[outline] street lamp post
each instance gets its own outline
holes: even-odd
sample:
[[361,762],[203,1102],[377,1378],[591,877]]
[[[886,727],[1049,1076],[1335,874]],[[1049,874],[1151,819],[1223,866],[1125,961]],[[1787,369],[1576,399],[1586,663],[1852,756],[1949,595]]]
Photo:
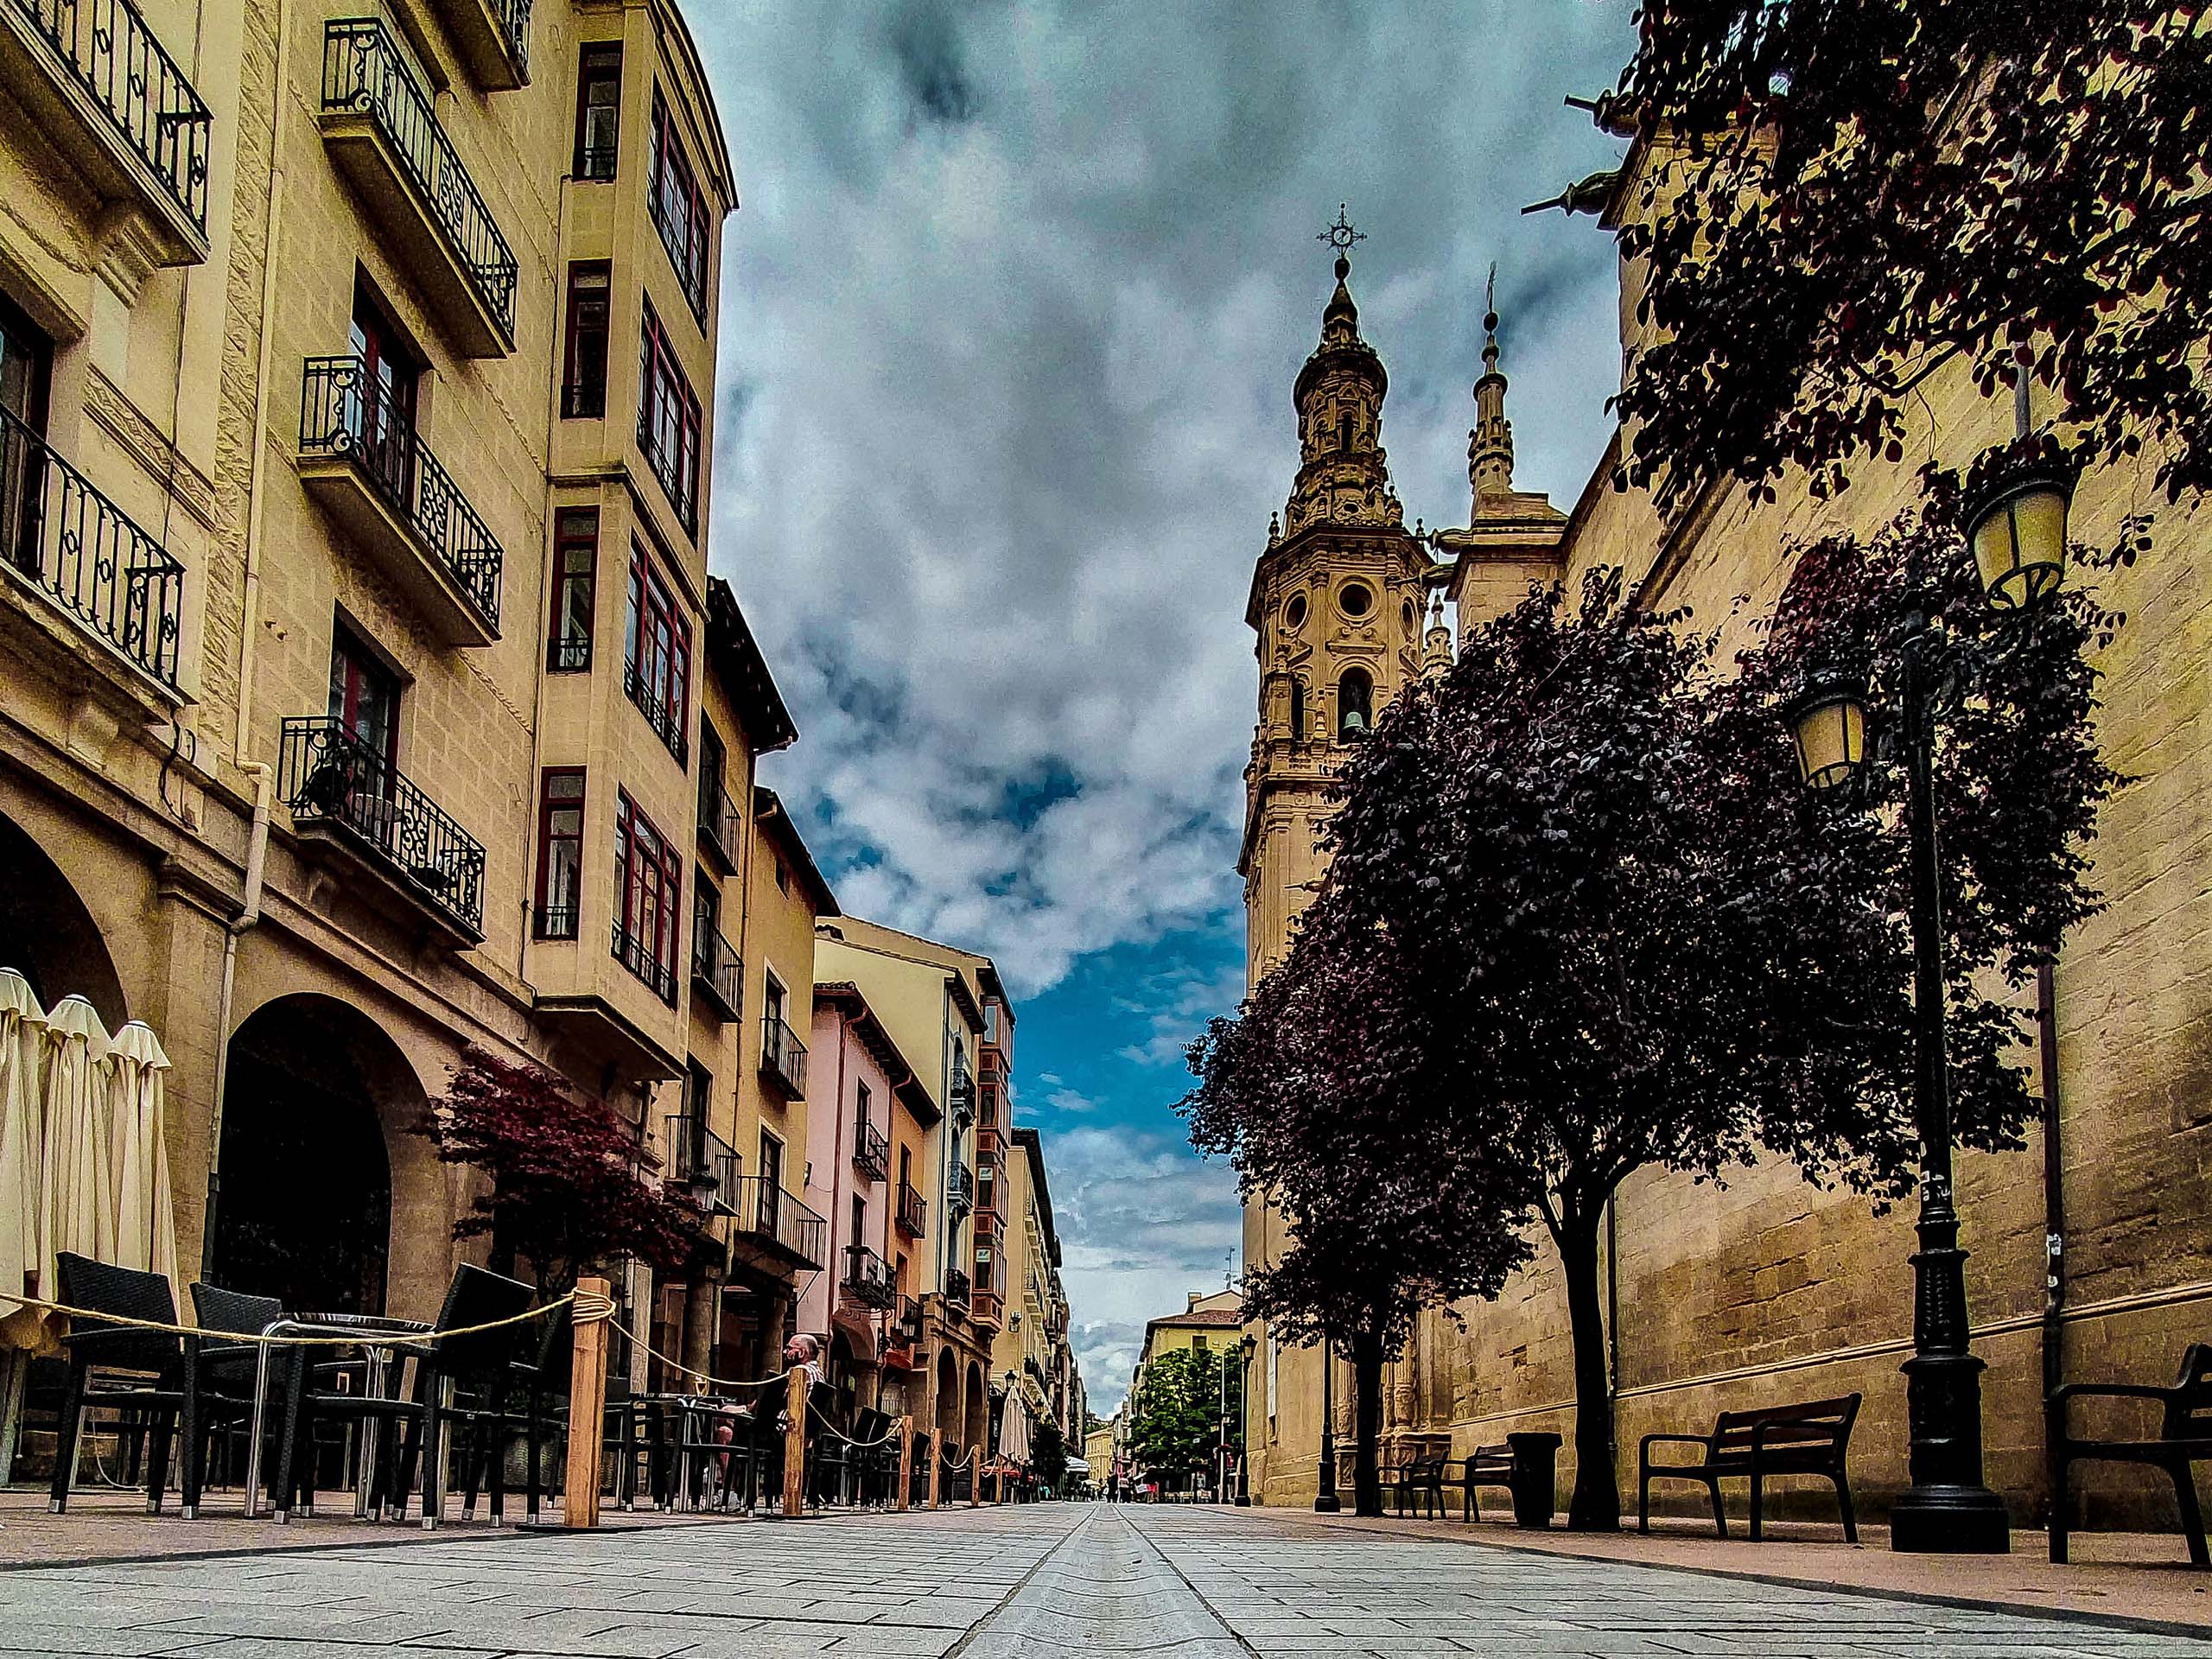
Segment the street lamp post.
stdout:
[[[1953,1181],[1953,1139],[1948,1084],[1942,893],[1933,783],[1934,712],[1941,640],[1923,608],[1910,614],[1901,650],[1901,743],[1907,777],[1915,1031],[1914,1109],[1922,1159],[1915,1267],[1914,1353],[1906,1363],[1910,1485],[1891,1510],[1891,1548],[1899,1552],[1997,1554],[2009,1551],[2009,1521],[2003,1500],[1982,1483],[1980,1359],[1973,1354]],[[2045,469],[2022,467],[1984,491],[1967,512],[1967,529],[1989,602],[2000,612],[2017,613],[2058,586],[2063,563],[2068,479]],[[1810,689],[1789,711],[1802,779],[1816,791],[1843,791],[1865,761],[1866,712],[1862,693],[1830,682]]]
[[1235,1502],[1236,1507],[1250,1507],[1249,1469],[1249,1464],[1250,1428],[1249,1406],[1249,1371],[1257,1344],[1248,1332],[1240,1340],[1240,1445],[1237,1460],[1237,1488]]
[[1318,1513],[1338,1513],[1342,1509],[1336,1488],[1337,1459],[1333,1427],[1333,1367],[1332,1343],[1325,1335],[1323,1342],[1324,1386],[1318,1491],[1313,1509]]

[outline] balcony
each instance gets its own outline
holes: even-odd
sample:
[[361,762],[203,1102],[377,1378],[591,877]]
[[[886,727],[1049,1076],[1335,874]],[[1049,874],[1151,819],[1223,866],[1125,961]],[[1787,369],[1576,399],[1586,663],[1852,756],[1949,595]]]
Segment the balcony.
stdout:
[[888,1324],[880,1359],[883,1369],[910,1371],[917,1369],[917,1352],[922,1342],[922,1308],[918,1300],[911,1296],[899,1297],[899,1316]]
[[949,1168],[946,1179],[946,1204],[948,1211],[957,1218],[970,1212],[974,1206],[974,1184],[972,1173],[965,1163],[956,1160]]
[[688,735],[684,728],[682,707],[657,696],[654,688],[649,685],[634,658],[625,663],[624,691],[680,766],[688,766]]
[[899,1184],[893,1224],[902,1235],[910,1239],[918,1239],[925,1233],[926,1225],[926,1202],[923,1195],[908,1182],[903,1180]]
[[734,1237],[758,1246],[770,1255],[796,1267],[817,1269],[826,1264],[826,1219],[764,1176],[735,1177],[733,1213],[735,1217]]
[[505,356],[513,351],[518,262],[434,112],[431,101],[380,19],[359,16],[326,23],[321,124],[327,148],[377,218],[458,351],[469,357]]
[[486,91],[515,90],[529,83],[528,45],[532,0],[449,0],[441,10],[456,48],[477,86]]
[[778,1087],[789,1101],[804,1097],[807,1052],[791,1028],[775,1014],[764,1014],[759,1071],[761,1077]]
[[701,846],[709,853],[709,859],[724,876],[734,876],[741,868],[744,820],[734,799],[713,776],[702,774],[700,786],[698,836]]
[[968,1274],[957,1268],[946,1270],[943,1283],[944,1296],[948,1306],[956,1310],[965,1311],[971,1301],[971,1284]]
[[480,940],[485,850],[410,780],[334,717],[287,718],[283,723],[278,788],[296,826],[303,834],[328,835],[429,919],[458,940],[472,944]]
[[672,966],[658,959],[652,941],[629,932],[618,918],[612,930],[612,955],[665,1003],[673,1007],[676,1001],[677,978]]
[[128,300],[151,269],[197,264],[207,260],[206,208],[212,122],[209,110],[130,0],[0,0],[0,84],[19,105],[20,131],[38,133],[102,202],[100,267]]
[[739,1160],[734,1148],[688,1112],[671,1116],[667,1120],[670,1160],[664,1177],[672,1186],[688,1189],[701,1211],[709,1216],[735,1216]]
[[441,644],[486,646],[498,639],[504,553],[489,529],[416,432],[411,416],[360,359],[343,356],[308,359],[304,365],[298,467],[303,483],[350,536],[407,595]]
[[692,977],[694,986],[722,1020],[732,1023],[739,1018],[741,1003],[742,969],[740,956],[709,920],[703,925],[695,927]]
[[960,1128],[966,1128],[974,1120],[976,1093],[973,1075],[964,1059],[956,1056],[950,1078],[948,1096],[950,1113]]
[[86,635],[99,654],[148,677],[135,689],[164,709],[178,702],[178,656],[184,567],[150,535],[50,449],[38,432],[0,409],[0,558],[17,582],[36,597],[22,607],[34,624],[48,626],[65,652],[81,650]]
[[855,1166],[873,1182],[888,1180],[890,1151],[887,1136],[864,1116],[856,1116],[852,1158]]
[[845,1299],[870,1308],[886,1310],[893,1306],[899,1298],[891,1268],[879,1254],[864,1245],[846,1246],[839,1289]]

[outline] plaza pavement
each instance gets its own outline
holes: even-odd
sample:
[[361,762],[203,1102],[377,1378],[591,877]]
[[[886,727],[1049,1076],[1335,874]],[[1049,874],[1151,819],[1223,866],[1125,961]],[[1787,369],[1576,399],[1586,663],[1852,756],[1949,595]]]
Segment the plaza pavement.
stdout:
[[1072,1653],[1169,1653],[1183,1659],[1312,1655],[1490,1654],[1512,1659],[1662,1659],[1681,1656],[1799,1659],[2212,1659],[2212,1640],[2165,1630],[1762,1583],[1675,1568],[1346,1529],[1277,1512],[1071,1504],[674,1527],[582,1535],[508,1533],[412,1542],[0,1570],[0,1653],[62,1656],[214,1656],[218,1659],[760,1659],[821,1653],[899,1659],[1042,1659]]

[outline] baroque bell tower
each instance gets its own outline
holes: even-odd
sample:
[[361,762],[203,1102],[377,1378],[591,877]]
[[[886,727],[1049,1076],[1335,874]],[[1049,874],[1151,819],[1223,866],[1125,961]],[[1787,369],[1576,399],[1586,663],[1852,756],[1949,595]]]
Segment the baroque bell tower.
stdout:
[[[1388,379],[1381,358],[1362,337],[1348,283],[1356,232],[1341,213],[1321,238],[1335,249],[1335,288],[1324,309],[1320,339],[1294,384],[1301,461],[1282,514],[1272,520],[1249,588],[1245,620],[1256,634],[1258,717],[1245,778],[1248,796],[1239,863],[1247,909],[1248,985],[1255,985],[1287,955],[1298,917],[1319,885],[1325,863],[1316,844],[1333,775],[1393,697],[1449,645],[1424,641],[1430,590],[1446,574],[1431,557],[1418,524],[1409,532],[1389,477],[1380,425]],[[1264,1359],[1254,1366],[1248,1447],[1253,1500],[1268,1503],[1312,1503],[1318,1486],[1323,1358],[1319,1351],[1278,1348],[1262,1322],[1248,1327]],[[1255,1198],[1243,1208],[1243,1260],[1252,1265],[1274,1262],[1283,1243],[1284,1221],[1270,1205]],[[1348,1452],[1350,1390],[1340,1387],[1333,1398]]]
[[1287,954],[1294,921],[1323,873],[1315,844],[1332,775],[1401,687],[1421,674],[1428,589],[1440,573],[1418,531],[1408,531],[1389,475],[1380,429],[1388,378],[1381,359],[1359,333],[1357,311],[1347,285],[1351,245],[1363,238],[1342,214],[1320,238],[1336,249],[1334,290],[1324,310],[1320,339],[1294,384],[1301,461],[1281,517],[1273,520],[1249,588],[1245,621],[1257,633],[1258,719],[1246,776],[1247,804],[1238,873],[1244,878],[1248,918],[1248,983],[1255,984]]

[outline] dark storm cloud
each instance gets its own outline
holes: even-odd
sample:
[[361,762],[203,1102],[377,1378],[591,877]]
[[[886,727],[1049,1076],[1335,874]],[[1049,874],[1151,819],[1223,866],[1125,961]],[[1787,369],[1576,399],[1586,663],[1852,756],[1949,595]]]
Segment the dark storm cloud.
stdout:
[[[1605,86],[1632,46],[1628,0],[1210,3],[915,0],[690,0],[744,190],[725,245],[723,386],[713,518],[713,566],[734,581],[804,735],[770,767],[849,909],[989,948],[1021,996],[1038,995],[1088,953],[1236,928],[1236,847],[1254,699],[1252,642],[1241,620],[1251,566],[1297,465],[1289,391],[1331,285],[1317,232],[1343,200],[1364,232],[1352,279],[1364,328],[1392,372],[1384,437],[1408,518],[1461,523],[1484,272],[1497,260],[1521,483],[1571,499],[1600,453],[1617,357],[1611,246],[1590,220],[1517,210],[1614,159],[1618,149],[1560,101]],[[1130,1052],[1154,1067],[1234,991],[1210,966],[1192,984],[1151,990],[1155,1029]],[[1147,1234],[1163,1274],[1185,1269],[1164,1234]],[[1117,1306],[1090,1314],[1124,1326],[1141,1309]]]

